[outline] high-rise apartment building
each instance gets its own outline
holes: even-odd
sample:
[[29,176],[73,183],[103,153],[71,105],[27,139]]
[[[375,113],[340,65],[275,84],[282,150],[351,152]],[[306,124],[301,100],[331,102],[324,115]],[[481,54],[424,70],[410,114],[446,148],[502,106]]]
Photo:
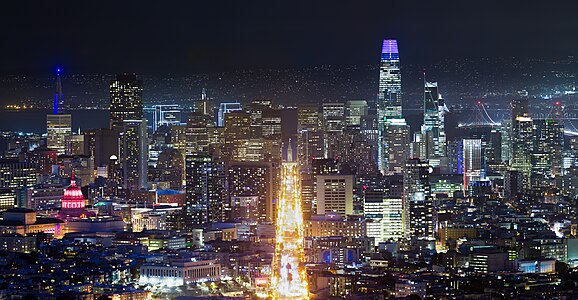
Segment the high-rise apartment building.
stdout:
[[432,238],[434,234],[433,229],[433,210],[430,184],[429,180],[430,168],[429,164],[425,161],[418,159],[408,159],[405,165],[403,176],[403,196],[402,200],[404,218],[404,231],[405,237],[409,239],[418,238]]
[[186,155],[186,191],[185,222],[188,227],[192,227],[204,225],[211,223],[220,222],[224,220],[227,207],[227,201],[225,191],[225,175],[224,164],[215,160],[210,155]]
[[273,206],[275,194],[273,190],[273,167],[271,163],[259,162],[231,162],[227,171],[227,176],[229,192],[229,197],[249,197],[254,196],[258,197],[258,201],[257,205],[258,211],[257,215],[259,221],[274,221],[274,215]]
[[148,158],[148,148],[147,127],[145,118],[138,120],[123,120],[123,125],[120,139],[121,141],[120,161],[122,166],[123,174],[123,185],[125,189],[135,190],[147,188]]
[[144,117],[143,111],[142,86],[142,81],[138,79],[135,74],[120,74],[116,76],[116,79],[110,82],[110,122],[111,128],[120,128],[124,127],[123,120],[142,120]]

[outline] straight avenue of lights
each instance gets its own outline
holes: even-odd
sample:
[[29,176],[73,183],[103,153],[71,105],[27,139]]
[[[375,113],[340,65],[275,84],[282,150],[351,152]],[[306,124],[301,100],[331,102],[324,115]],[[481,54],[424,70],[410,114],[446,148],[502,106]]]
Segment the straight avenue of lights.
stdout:
[[293,162],[283,163],[281,178],[281,191],[277,209],[276,232],[276,240],[275,255],[273,265],[273,276],[271,284],[271,293],[273,299],[309,299],[305,267],[301,264],[304,260],[303,237],[303,221],[300,192],[299,177],[299,167],[297,163]]

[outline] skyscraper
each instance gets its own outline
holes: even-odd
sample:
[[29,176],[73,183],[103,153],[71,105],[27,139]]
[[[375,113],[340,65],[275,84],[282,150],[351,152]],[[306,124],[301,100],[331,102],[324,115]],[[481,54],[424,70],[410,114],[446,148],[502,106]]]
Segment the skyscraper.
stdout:
[[110,122],[111,128],[123,128],[123,120],[142,120],[143,118],[142,81],[138,79],[135,74],[120,74],[116,76],[116,79],[110,82]]
[[349,100],[346,104],[346,125],[361,125],[361,121],[362,117],[368,114],[368,106],[367,101],[363,100]]
[[57,151],[58,155],[65,154],[66,150],[66,138],[71,135],[72,131],[72,116],[69,114],[48,114],[47,117],[47,147]]
[[444,157],[446,156],[446,141],[444,116],[446,109],[443,98],[441,96],[438,92],[438,86],[437,82],[427,82],[424,77],[424,121],[421,129],[426,145],[426,156],[428,159]]
[[324,158],[334,158],[338,153],[336,145],[341,137],[345,126],[345,107],[344,103],[323,103],[322,108],[322,115],[323,117],[322,122],[324,134]]
[[188,116],[186,131],[186,153],[187,155],[208,153],[209,143],[209,136],[208,127],[209,125],[214,126],[211,122],[210,117],[199,112],[191,112]]
[[519,116],[516,117],[512,127],[512,135],[511,139],[512,149],[511,153],[512,157],[511,166],[511,170],[518,171],[522,174],[525,187],[529,187],[529,180],[531,165],[531,154],[533,147],[533,120],[529,117]]
[[385,136],[388,119],[398,119],[402,118],[401,83],[400,62],[397,41],[390,39],[383,40],[381,55],[381,61],[379,79],[379,86],[376,105],[377,107],[378,133],[378,167],[382,173],[387,173],[387,165],[388,147]]
[[321,127],[321,120],[318,105],[303,104],[298,106],[298,130],[299,134],[298,145],[298,151],[299,161],[302,170],[310,170],[311,166],[312,160],[316,158],[321,158],[324,156],[323,149],[323,139]]
[[561,175],[562,171],[562,151],[564,147],[564,125],[559,120],[553,119],[533,119],[534,142],[533,151],[536,152],[543,152],[547,154],[548,160],[548,175]]
[[482,139],[463,139],[463,168],[464,188],[464,192],[469,189],[470,184],[475,181],[478,181],[484,178],[484,172],[482,154]]
[[72,116],[69,114],[59,114],[63,111],[64,100],[60,75],[61,69],[56,70],[57,75],[56,82],[56,90],[54,97],[53,110],[54,114],[47,114],[47,147],[57,151],[58,155],[65,154],[66,147],[65,142],[66,138],[72,134]]
[[274,220],[273,201],[274,194],[273,189],[273,167],[271,163],[259,162],[232,162],[228,168],[227,178],[228,176],[229,197],[247,197],[254,196],[258,197],[258,201],[257,206],[258,210],[257,214],[259,221],[270,221]]
[[225,217],[226,202],[225,185],[225,175],[224,166],[222,162],[215,161],[214,158],[208,155],[186,155],[186,194],[185,219],[187,226],[193,227],[223,221]]
[[393,119],[389,120],[386,129],[385,141],[388,147],[387,158],[387,174],[401,174],[405,162],[408,157],[409,152],[410,132],[410,127],[403,118],[401,119]]
[[402,202],[404,219],[404,233],[406,238],[429,238],[433,237],[433,210],[430,184],[429,179],[430,167],[428,163],[419,159],[408,159],[405,165],[403,176],[403,195]]
[[234,111],[242,111],[242,107],[240,103],[234,102],[236,103],[220,103],[217,118],[217,126],[219,127],[223,127],[225,126],[226,118],[226,114],[227,114]]
[[145,118],[138,120],[124,120],[121,135],[121,147],[120,158],[123,171],[123,186],[127,189],[135,190],[142,189],[147,187],[148,159],[148,148],[147,127]]
[[55,115],[56,115],[60,113],[64,110],[64,96],[62,91],[62,87],[60,73],[61,75],[61,69],[57,67],[56,72],[56,88],[54,96],[54,100],[53,109]]
[[165,125],[172,126],[177,125],[181,125],[181,117],[182,111],[179,105],[174,104],[170,105],[153,105],[152,110],[153,108],[153,118],[152,123],[153,132],[156,132],[159,127]]

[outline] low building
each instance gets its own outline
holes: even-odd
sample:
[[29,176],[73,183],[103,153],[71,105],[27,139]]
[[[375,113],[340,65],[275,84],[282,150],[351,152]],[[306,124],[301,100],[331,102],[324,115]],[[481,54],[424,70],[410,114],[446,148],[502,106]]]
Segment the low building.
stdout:
[[409,280],[402,280],[395,283],[395,296],[399,298],[408,297],[412,295],[418,295],[421,299],[425,299],[426,296],[427,284],[426,282],[417,281],[407,279]]
[[544,259],[542,260],[524,260],[518,261],[518,271],[525,273],[555,273],[555,266],[556,260],[552,259]]
[[99,217],[95,218],[91,218],[72,220],[66,223],[66,233],[79,232],[111,232],[124,231],[126,224],[120,217]]
[[166,220],[167,216],[166,213],[159,212],[153,211],[144,211],[146,212],[137,213],[133,214],[132,219],[132,226],[133,232],[139,232],[145,230],[166,230]]
[[41,232],[51,234],[53,234],[55,238],[61,238],[64,234],[64,221],[54,218],[37,218],[36,212],[34,210],[21,208],[15,208],[7,210],[3,214],[3,221],[0,221],[0,233],[7,234],[5,233],[24,235]]
[[172,261],[169,265],[163,264],[145,264],[141,266],[140,273],[139,284],[144,285],[169,286],[179,286],[196,282],[213,281],[219,280],[221,275],[221,267],[216,260],[207,260],[197,261],[193,259],[187,260],[178,260]]
[[17,234],[10,234],[6,235],[0,235],[0,251],[16,252],[23,253],[28,253],[37,251],[36,242],[36,236],[24,236]]
[[354,216],[348,216],[345,218],[338,214],[327,214],[323,215],[313,215],[310,220],[304,220],[304,236],[320,237],[339,236],[356,238],[365,237],[366,235],[366,225],[365,221],[362,217]]

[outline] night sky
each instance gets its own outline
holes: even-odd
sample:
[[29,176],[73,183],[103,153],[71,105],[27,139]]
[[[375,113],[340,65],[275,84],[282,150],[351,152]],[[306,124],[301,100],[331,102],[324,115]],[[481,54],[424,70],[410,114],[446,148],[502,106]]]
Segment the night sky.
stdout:
[[79,73],[111,73],[128,71],[149,74],[189,73],[228,70],[247,67],[285,67],[327,64],[374,64],[378,62],[381,39],[388,37],[399,39],[402,60],[411,63],[429,63],[444,58],[515,56],[532,57],[549,57],[575,55],[578,51],[578,2],[574,1],[350,1],[346,4],[336,4],[343,1],[236,1],[108,1],[13,1],[2,4],[0,11],[0,36],[2,43],[0,50],[0,73],[26,74],[54,68],[59,65]]

